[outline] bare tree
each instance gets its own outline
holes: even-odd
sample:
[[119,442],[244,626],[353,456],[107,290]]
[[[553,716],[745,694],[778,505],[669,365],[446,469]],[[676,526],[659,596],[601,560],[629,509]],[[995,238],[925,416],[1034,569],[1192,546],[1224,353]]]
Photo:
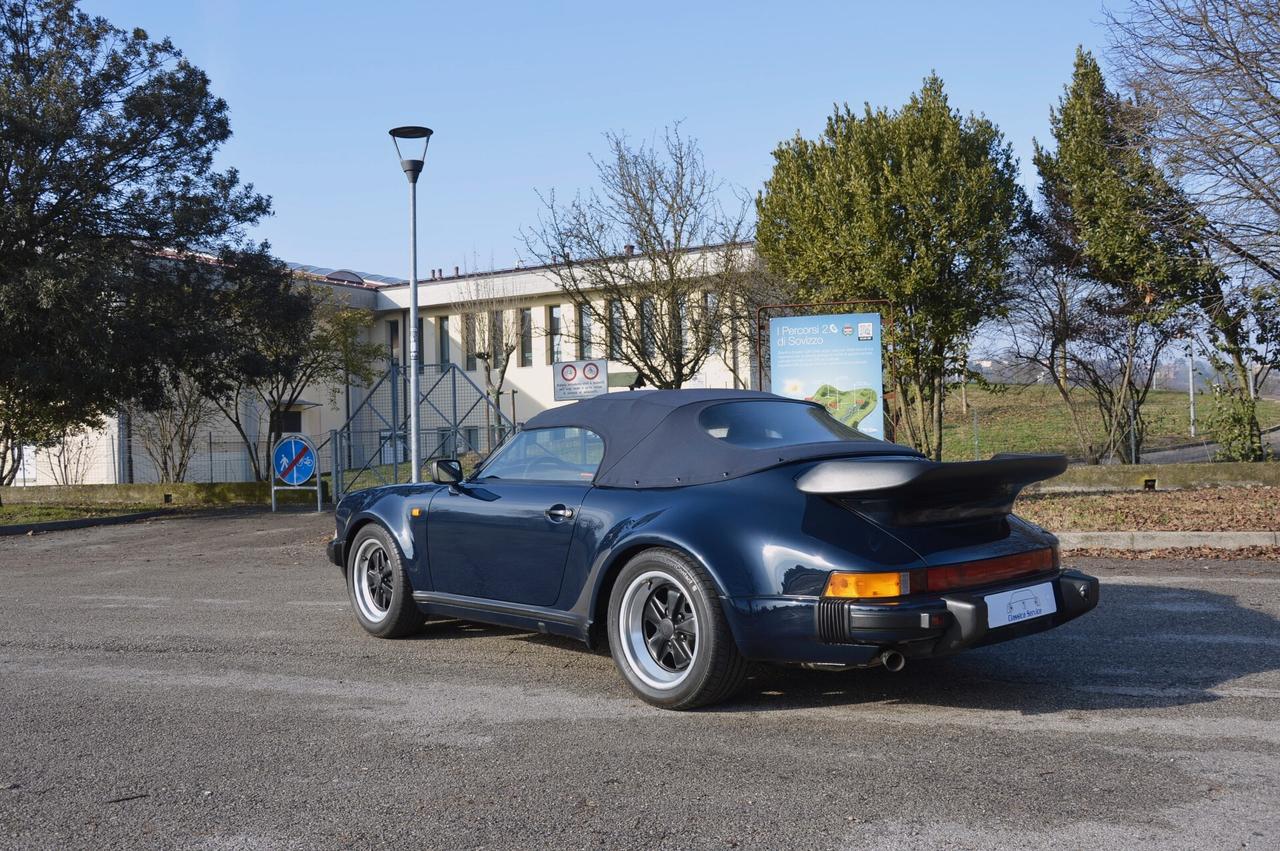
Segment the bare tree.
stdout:
[[1196,302],[1207,321],[1207,337],[1239,393],[1252,400],[1270,370],[1280,364],[1280,300],[1275,296],[1280,282],[1280,130],[1280,6],[1273,0],[1135,0],[1125,16],[1109,16],[1116,44],[1112,54],[1127,83],[1152,116],[1144,142],[1159,151],[1208,219],[1215,259],[1228,275],[1202,289]]
[[1056,267],[1031,243],[1017,257],[1014,279],[1017,293],[1006,319],[1009,343],[1005,355],[1014,362],[1037,367],[1052,382],[1069,414],[1074,436],[1082,458],[1092,465],[1098,463],[1102,454],[1092,422],[1081,408],[1071,365],[1071,343],[1082,337],[1090,298],[1098,284],[1067,274]]
[[[461,284],[461,299],[453,308],[461,315],[463,351],[468,361],[473,357],[483,377],[485,393],[490,403],[484,406],[485,433],[490,449],[498,438],[493,431],[493,408],[500,404],[506,377],[516,350],[521,345],[526,331],[531,334],[533,329],[525,327],[523,302],[517,297],[509,278],[489,274],[466,278]],[[468,452],[481,452],[483,447],[467,447]]]
[[152,411],[137,411],[132,416],[134,434],[138,437],[144,451],[154,464],[160,482],[184,482],[196,447],[195,443],[199,430],[208,427],[218,415],[218,407],[203,394],[198,384],[190,376],[180,375],[174,386],[169,390],[166,404]]
[[475,357],[484,378],[486,393],[495,401],[502,392],[513,355],[521,344],[524,329],[522,308],[523,302],[516,296],[509,279],[491,275],[481,275],[463,280],[460,286],[462,299],[452,308],[462,315],[464,354]]
[[[537,226],[524,232],[525,245],[570,302],[591,318],[590,327],[603,331],[605,355],[633,367],[644,384],[660,388],[678,388],[701,370],[710,356],[737,337],[731,317],[742,317],[751,299],[752,265],[745,200],[728,212],[721,203],[723,185],[705,165],[697,142],[681,135],[678,124],[665,132],[660,143],[633,146],[622,134],[606,133],[608,156],[594,160],[599,186],[563,205],[554,194],[538,195],[545,205]],[[566,333],[571,339],[580,334],[576,322]]]
[[43,453],[47,470],[57,485],[77,485],[84,484],[94,457],[95,442],[91,431],[84,430],[66,433]]
[[1127,463],[1138,463],[1147,427],[1142,408],[1153,385],[1162,352],[1185,328],[1177,312],[1155,309],[1136,310],[1121,303],[1102,282],[1071,274],[1035,241],[1027,241],[1017,260],[1016,293],[1007,320],[1009,345],[1005,354],[1013,361],[1038,367],[1053,384],[1068,413],[1081,458],[1094,465],[1113,453]]
[[[61,442],[67,433],[78,428],[95,429],[101,427],[101,420],[91,412],[79,411],[68,412],[62,406],[51,406],[6,387],[0,389],[0,495],[5,486],[12,485],[23,465],[24,450],[30,447],[38,450],[51,447]],[[75,424],[68,429],[67,422]]]

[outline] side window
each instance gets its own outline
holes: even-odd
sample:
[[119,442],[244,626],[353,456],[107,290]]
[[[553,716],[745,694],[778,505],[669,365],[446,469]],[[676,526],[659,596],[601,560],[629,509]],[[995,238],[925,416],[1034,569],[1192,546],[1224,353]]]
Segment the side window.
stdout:
[[603,442],[599,436],[589,430],[573,427],[558,427],[522,431],[495,453],[476,475],[476,479],[495,479],[541,481],[591,482],[603,457]]

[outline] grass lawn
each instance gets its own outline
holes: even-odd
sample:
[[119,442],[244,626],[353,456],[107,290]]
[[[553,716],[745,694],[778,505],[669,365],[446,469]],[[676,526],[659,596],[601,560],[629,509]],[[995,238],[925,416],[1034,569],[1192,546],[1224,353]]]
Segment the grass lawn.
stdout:
[[128,505],[102,505],[86,506],[13,504],[0,506],[0,525],[16,525],[54,521],[117,516],[154,509],[158,506]]
[[[975,456],[974,411],[977,417],[977,458],[984,459],[998,452],[1053,452],[1079,458],[1080,454],[1068,410],[1054,387],[1042,385],[1010,386],[1002,392],[991,392],[971,386],[967,389],[969,414],[962,414],[959,391],[952,391],[948,396],[944,421],[943,460],[972,460]],[[1144,450],[1151,450],[1193,442],[1189,434],[1189,409],[1187,393],[1178,391],[1151,391],[1142,412],[1148,424]],[[1263,428],[1280,424],[1280,401],[1261,400],[1259,404],[1259,418]],[[1100,416],[1087,406],[1082,393],[1080,411],[1083,420],[1096,435],[1095,444],[1103,443],[1103,430]],[[1197,397],[1197,421],[1201,424],[1210,404],[1210,397],[1200,393]],[[1198,427],[1198,440],[1207,437]]]
[[1017,514],[1052,531],[1273,531],[1280,528],[1280,487],[1223,487],[1170,491],[1132,491],[1098,494],[1052,494],[1025,496],[1018,499],[1014,509]]

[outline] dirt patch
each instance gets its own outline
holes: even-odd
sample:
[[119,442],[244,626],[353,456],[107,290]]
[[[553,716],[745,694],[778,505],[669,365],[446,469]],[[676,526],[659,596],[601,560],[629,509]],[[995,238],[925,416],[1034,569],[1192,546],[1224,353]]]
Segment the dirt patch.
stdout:
[[1146,561],[1159,560],[1262,561],[1273,561],[1280,562],[1280,547],[1245,547],[1233,549],[1220,549],[1201,547],[1169,548],[1145,550],[1119,550],[1092,548],[1069,549],[1063,551],[1073,557],[1134,560]]
[[1225,487],[1170,491],[1141,491],[1098,494],[1050,494],[1026,496],[1018,501],[1016,511],[1020,515],[1052,531],[1273,531],[1280,529],[1280,487]]

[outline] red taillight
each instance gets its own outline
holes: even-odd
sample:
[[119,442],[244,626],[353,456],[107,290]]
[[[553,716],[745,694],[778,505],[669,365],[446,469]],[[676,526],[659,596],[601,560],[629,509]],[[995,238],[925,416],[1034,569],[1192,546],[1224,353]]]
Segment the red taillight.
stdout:
[[934,593],[984,585],[1049,571],[1057,567],[1058,561],[1056,549],[1047,548],[1011,555],[971,562],[929,568],[912,572],[911,593],[930,592]]

